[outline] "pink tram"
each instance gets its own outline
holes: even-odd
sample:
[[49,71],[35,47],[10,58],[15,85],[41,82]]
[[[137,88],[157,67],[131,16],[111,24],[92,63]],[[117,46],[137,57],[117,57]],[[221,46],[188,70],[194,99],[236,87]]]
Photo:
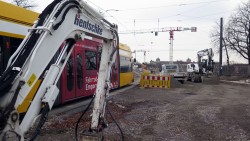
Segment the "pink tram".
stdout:
[[[60,94],[57,99],[56,103],[53,105],[59,105],[70,101],[89,96],[94,94],[96,87],[98,78],[98,72],[101,56],[103,40],[98,39],[87,36],[84,40],[76,43],[73,51],[65,67],[61,76],[61,80],[59,81],[58,86],[60,89]],[[18,47],[27,33],[28,29],[32,26],[34,22],[37,18],[39,14],[35,12],[15,6],[11,4],[0,1],[0,68],[0,76],[4,71],[7,65],[8,61],[10,57],[15,51]],[[124,44],[120,44],[115,64],[112,67],[111,88],[115,89],[132,83],[134,79],[132,68],[132,53],[129,47]],[[33,92],[30,92],[29,96],[18,108],[18,112],[22,113],[25,112],[33,98],[34,94]],[[37,84],[33,91],[39,87],[41,80],[38,80]],[[55,60],[51,60],[52,63]],[[30,16],[23,16],[28,15]]]
[[[92,40],[86,39],[83,41],[77,42],[75,45],[73,52],[68,61],[61,76],[61,94],[60,103],[64,103],[71,100],[83,97],[89,96],[94,94],[96,88],[98,77],[98,72],[101,56],[102,44],[103,40],[94,39]],[[113,85],[112,89],[118,88],[119,84],[119,69],[111,69],[113,70],[111,79],[112,81],[111,87]],[[117,56],[117,60],[114,67],[118,68],[118,53]]]

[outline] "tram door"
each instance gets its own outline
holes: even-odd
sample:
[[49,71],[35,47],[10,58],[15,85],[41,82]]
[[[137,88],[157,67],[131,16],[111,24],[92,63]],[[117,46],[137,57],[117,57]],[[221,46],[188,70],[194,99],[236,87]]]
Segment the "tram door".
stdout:
[[79,43],[76,44],[72,53],[68,60],[64,69],[61,76],[61,86],[62,92],[61,90],[62,98],[62,103],[63,103],[72,99],[76,99],[75,98],[84,96],[84,92],[85,88],[84,83],[84,64],[83,66],[84,60],[84,51],[83,46],[80,41]]
[[[86,73],[85,80],[85,96],[88,96],[94,94],[96,89],[98,78],[97,60],[97,46],[93,46],[93,44],[88,44],[85,49],[85,69]],[[90,45],[92,46],[87,46]]]
[[112,70],[111,74],[110,79],[111,77],[111,89],[119,88],[118,87],[119,83],[118,85],[119,79],[119,67],[118,58],[119,54],[117,53],[116,57],[116,61],[115,62],[112,66],[111,72]]
[[18,38],[11,37],[5,36],[1,36],[0,34],[0,74],[4,71],[7,66],[8,62],[8,61],[10,57],[16,50],[22,41],[22,39]]
[[75,44],[75,47],[62,73],[61,78],[61,97],[62,103],[81,97],[93,95],[95,92],[97,84],[98,78],[98,47],[101,43],[96,42],[89,40],[85,39],[87,40],[80,41]]
[[3,41],[1,35],[0,38],[0,76],[3,72],[4,68],[2,67],[4,67],[3,62]]
[[1,36],[0,36],[0,74],[2,74],[2,73],[5,69],[7,65],[9,59],[11,55],[10,44],[10,39],[9,37]]
[[71,99],[75,98],[75,66],[74,59],[75,61],[74,49],[66,64],[61,76],[61,89],[62,103],[63,103]]
[[76,97],[83,97],[85,94],[84,76],[85,75],[84,68],[84,49],[82,45],[78,46],[77,46],[75,50],[75,64],[76,62],[75,70],[76,70],[75,74],[76,78],[75,77],[76,81],[76,87],[75,85],[76,93]]

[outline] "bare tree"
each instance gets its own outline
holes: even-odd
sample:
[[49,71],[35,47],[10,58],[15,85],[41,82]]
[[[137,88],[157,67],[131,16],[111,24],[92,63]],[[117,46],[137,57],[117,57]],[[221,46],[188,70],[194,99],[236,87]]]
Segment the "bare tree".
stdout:
[[13,4],[14,4],[23,8],[30,9],[36,7],[36,5],[31,3],[33,2],[29,0],[11,0]]
[[232,15],[229,20],[227,26],[225,30],[225,38],[224,38],[226,43],[230,49],[238,53],[244,58],[248,60],[248,65],[250,65],[250,1],[246,2],[248,3],[243,3],[237,10],[237,12]]

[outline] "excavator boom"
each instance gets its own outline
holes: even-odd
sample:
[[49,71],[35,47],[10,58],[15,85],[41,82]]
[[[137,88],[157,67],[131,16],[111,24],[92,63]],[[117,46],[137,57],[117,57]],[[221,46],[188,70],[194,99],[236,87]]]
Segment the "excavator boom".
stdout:
[[[102,15],[97,12],[86,3],[80,0],[55,0],[43,11],[21,44],[16,51],[11,57],[9,61],[6,69],[0,78],[0,140],[4,140],[11,139],[24,141],[24,134],[30,129],[37,117],[41,116],[39,124],[37,128],[41,128],[41,127],[45,121],[47,113],[52,107],[59,93],[59,90],[56,85],[59,79],[63,69],[73,49],[75,41],[84,40],[85,36],[90,36],[104,40],[100,66],[99,71],[97,87],[95,94],[95,98],[92,119],[91,130],[98,130],[99,118],[103,116],[105,101],[105,96],[108,92],[109,81],[111,66],[114,61],[116,50],[118,46],[118,41],[117,26],[104,19]],[[30,94],[33,94],[32,101],[30,101],[30,105],[23,119],[21,121],[19,118],[18,108]],[[51,61],[57,52],[60,52],[55,62],[51,65]],[[36,131],[30,139],[33,140],[36,136],[40,129],[37,129]],[[63,46],[60,45],[64,42]]]
[[[208,71],[213,71],[214,61],[213,63],[213,58],[214,54],[212,50],[212,48],[208,48],[210,49],[205,49],[197,52],[198,62],[199,67],[200,71],[200,72],[204,73],[208,73]],[[207,56],[207,59],[203,59],[202,61],[202,57],[205,57],[203,56]]]

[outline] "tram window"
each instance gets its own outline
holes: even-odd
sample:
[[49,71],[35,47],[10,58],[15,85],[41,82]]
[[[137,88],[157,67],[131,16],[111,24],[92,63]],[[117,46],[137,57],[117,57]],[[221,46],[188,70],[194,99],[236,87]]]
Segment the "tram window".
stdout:
[[96,57],[97,57],[96,52],[92,51],[85,51],[85,58],[86,70],[96,70],[97,68],[97,63],[96,60],[97,62]]
[[11,51],[11,54],[13,54],[19,46],[21,43],[23,39],[17,38],[10,38],[10,43],[11,49],[10,47]]
[[117,73],[116,69],[117,71],[117,65],[116,67],[117,61],[117,59],[113,65],[112,64],[112,68],[113,72],[112,70],[113,75],[111,75],[111,76],[115,82],[118,81],[118,77]]
[[1,35],[0,38],[0,77],[3,71],[3,59],[2,61],[3,57],[2,59],[3,55],[3,51],[2,46],[3,41]]
[[131,65],[130,58],[126,57],[120,56],[120,72],[122,73],[131,72],[132,70],[131,69]]
[[98,47],[98,68],[100,68],[101,57],[102,51],[102,47]]
[[69,91],[73,90],[74,82],[74,76],[73,72],[74,74],[73,69],[73,60],[72,55],[71,55],[68,60],[67,63],[67,87]]
[[83,67],[82,60],[82,56],[79,54],[78,53],[76,58],[77,66],[77,84],[79,89],[81,89],[83,85],[83,70],[82,67],[83,69],[82,65]]

